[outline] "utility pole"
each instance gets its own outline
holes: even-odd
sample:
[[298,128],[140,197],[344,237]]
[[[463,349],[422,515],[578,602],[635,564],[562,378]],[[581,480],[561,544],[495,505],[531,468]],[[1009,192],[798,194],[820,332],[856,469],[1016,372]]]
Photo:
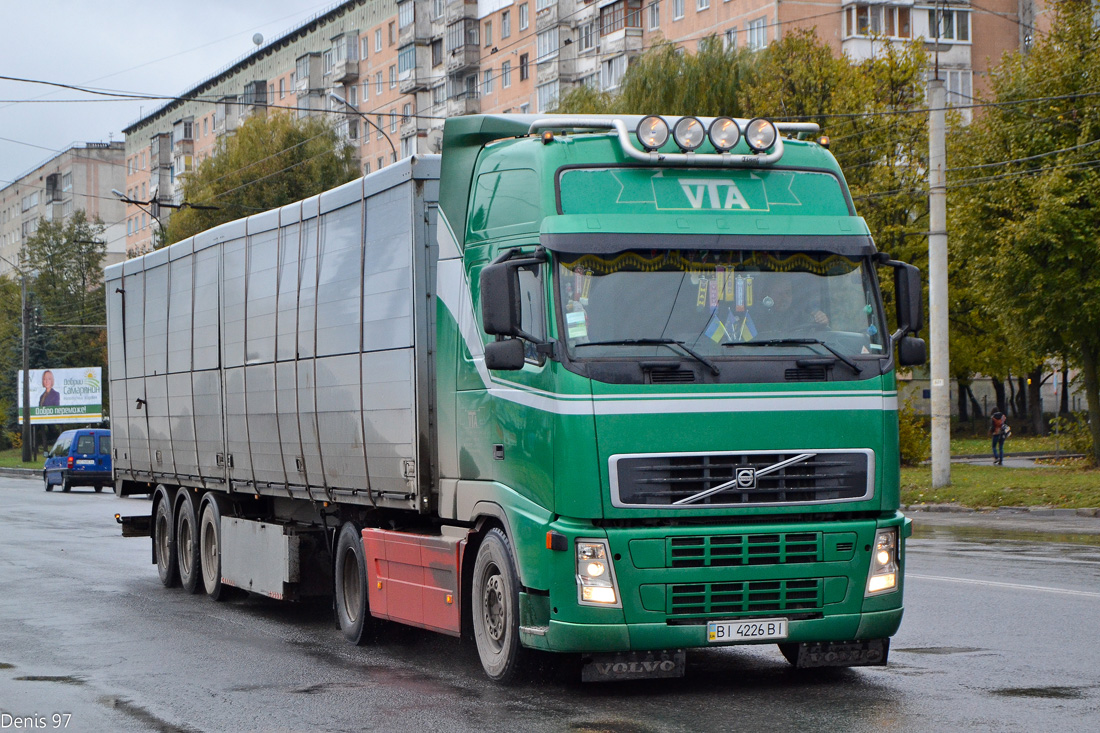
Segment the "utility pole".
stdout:
[[931,434],[932,488],[941,488],[950,484],[950,397],[947,234],[946,229],[946,174],[945,121],[946,92],[943,82],[938,76],[938,62],[934,76],[929,83],[929,217],[929,306],[931,374]]
[[22,348],[22,369],[23,373],[22,386],[23,423],[22,428],[22,451],[21,458],[24,463],[29,463],[32,459],[32,429],[30,417],[29,357],[30,353],[29,348],[29,310],[26,294],[26,275],[21,272]]

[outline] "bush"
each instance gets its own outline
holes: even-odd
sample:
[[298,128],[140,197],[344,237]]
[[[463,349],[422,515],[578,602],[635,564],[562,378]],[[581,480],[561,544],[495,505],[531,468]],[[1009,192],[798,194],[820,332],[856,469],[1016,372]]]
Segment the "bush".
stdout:
[[1088,423],[1087,412],[1078,412],[1065,416],[1058,416],[1051,421],[1050,428],[1052,434],[1057,432],[1060,445],[1067,451],[1075,453],[1082,453],[1088,456],[1092,455],[1092,438]]
[[22,436],[21,432],[15,431],[3,431],[3,439],[8,443],[8,447],[15,449],[22,449]]
[[903,465],[916,465],[929,458],[931,442],[929,431],[925,427],[923,418],[914,408],[911,400],[906,400],[904,404],[899,407],[899,448],[900,460]]

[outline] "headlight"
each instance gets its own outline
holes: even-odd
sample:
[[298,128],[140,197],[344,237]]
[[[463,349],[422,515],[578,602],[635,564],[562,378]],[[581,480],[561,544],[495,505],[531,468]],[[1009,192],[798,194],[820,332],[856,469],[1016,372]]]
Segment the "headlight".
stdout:
[[746,127],[745,134],[746,141],[751,149],[757,153],[765,151],[773,146],[777,139],[777,131],[774,125],[769,121],[762,118],[757,118],[750,121]]
[[660,116],[648,116],[641,121],[637,128],[636,135],[643,148],[647,151],[657,150],[667,142],[669,137],[669,129],[667,124]]
[[681,118],[676,124],[673,131],[673,136],[676,143],[686,152],[694,151],[702,144],[706,136],[705,128],[700,120],[695,117],[690,116]]
[[576,544],[576,574],[578,586],[578,600],[581,605],[620,606],[616,584],[606,541],[602,540],[578,540]]
[[737,124],[733,119],[726,117],[719,117],[714,120],[711,125],[709,131],[709,137],[711,142],[717,151],[722,153],[727,152],[737,145],[740,139],[741,132]]
[[880,529],[876,532],[867,586],[866,595],[873,595],[897,590],[899,569],[898,562],[898,533],[896,528]]

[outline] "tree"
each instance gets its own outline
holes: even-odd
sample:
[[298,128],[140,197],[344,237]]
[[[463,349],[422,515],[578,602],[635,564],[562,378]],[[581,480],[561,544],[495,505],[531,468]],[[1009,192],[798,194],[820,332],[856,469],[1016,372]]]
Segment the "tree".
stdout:
[[1078,1],[1057,4],[1050,34],[1040,38],[1030,53],[1007,53],[991,79],[996,106],[986,108],[966,132],[959,146],[965,159],[948,184],[954,188],[956,227],[963,241],[971,279],[991,314],[999,321],[1003,332],[1021,351],[1037,356],[1031,368],[1045,356],[1066,354],[1081,369],[1088,406],[1093,461],[1100,461],[1100,219],[1097,215],[1100,193],[1096,143],[1100,140],[1100,106],[1096,102],[1095,80],[1100,72],[1100,31],[1093,25],[1092,4]]
[[[173,214],[165,228],[164,243],[170,244],[229,221],[298,201],[352,180],[359,175],[353,148],[344,142],[330,122],[316,118],[297,119],[286,113],[275,113],[264,116],[253,116],[241,125],[234,134],[220,139],[215,154],[201,163],[194,172],[183,175],[182,192],[184,207]],[[189,208],[187,204],[200,205],[213,208]]]

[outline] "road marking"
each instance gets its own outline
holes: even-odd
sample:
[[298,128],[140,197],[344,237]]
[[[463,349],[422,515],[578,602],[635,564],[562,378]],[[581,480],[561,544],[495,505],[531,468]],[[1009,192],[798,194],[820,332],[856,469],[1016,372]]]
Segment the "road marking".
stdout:
[[963,583],[971,585],[979,585],[995,587],[1046,592],[1096,598],[1100,598],[1100,593],[1094,592],[1021,584],[941,576],[932,576],[909,573],[905,573],[905,578],[910,578]]

